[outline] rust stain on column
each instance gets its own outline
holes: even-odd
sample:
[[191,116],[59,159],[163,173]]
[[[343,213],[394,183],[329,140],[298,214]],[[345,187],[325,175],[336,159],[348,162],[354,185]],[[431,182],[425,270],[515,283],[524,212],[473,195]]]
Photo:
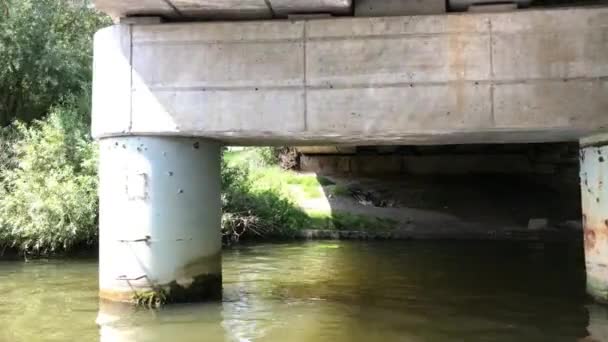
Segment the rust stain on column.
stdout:
[[587,279],[587,289],[590,295],[600,302],[608,302],[608,194],[604,185],[608,180],[607,163],[604,162],[604,156],[608,155],[608,135],[586,139],[581,142],[581,167],[580,174],[583,215],[585,260]]

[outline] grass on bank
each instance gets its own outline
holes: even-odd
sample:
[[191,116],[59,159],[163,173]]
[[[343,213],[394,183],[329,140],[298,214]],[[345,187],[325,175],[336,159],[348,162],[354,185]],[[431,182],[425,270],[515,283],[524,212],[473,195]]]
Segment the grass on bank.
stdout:
[[[344,212],[335,212],[329,206],[308,208],[302,203],[314,201],[327,202],[326,196],[331,193],[335,196],[348,196],[348,189],[344,186],[335,184],[328,179],[311,174],[304,174],[282,169],[273,164],[272,158],[267,158],[269,148],[248,148],[235,151],[224,151],[224,174],[239,174],[238,183],[224,183],[226,199],[224,209],[224,217],[235,218],[234,213],[249,213],[244,217],[241,229],[236,229],[237,235],[242,231],[247,231],[246,222],[253,222],[253,233],[261,236],[290,237],[296,235],[298,231],[305,229],[318,229],[367,231],[371,230],[382,231],[394,229],[396,221]],[[228,235],[232,234],[231,226],[224,225],[224,232]],[[233,189],[234,184],[238,184],[239,188]]]

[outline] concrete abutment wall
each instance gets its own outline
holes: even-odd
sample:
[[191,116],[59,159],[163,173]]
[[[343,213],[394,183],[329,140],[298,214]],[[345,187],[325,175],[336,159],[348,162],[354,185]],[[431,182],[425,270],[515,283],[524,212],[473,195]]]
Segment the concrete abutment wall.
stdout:
[[580,229],[579,143],[547,143],[535,144],[414,146],[299,147],[300,171],[314,173],[338,182],[342,192],[362,191],[380,203],[391,203],[391,210],[407,211],[411,208],[435,211],[440,214],[452,215],[473,225],[479,224],[485,227],[480,230],[480,237],[492,231],[510,230],[521,232],[522,237],[529,233],[531,238],[537,233],[538,226],[534,222],[544,222],[545,237],[552,235],[557,239],[571,239]]
[[540,143],[538,144],[489,144],[422,146],[378,146],[340,147],[320,149],[316,148],[300,148],[300,170],[307,172],[316,172],[324,174],[336,174],[366,176],[400,174],[427,175],[499,174],[548,175],[546,176],[561,174],[578,185],[578,163],[579,143]]
[[583,216],[585,256],[587,276],[587,292],[596,299],[604,303],[608,303],[608,179],[608,133],[583,139],[581,143],[582,150],[580,155],[581,165],[581,189]]

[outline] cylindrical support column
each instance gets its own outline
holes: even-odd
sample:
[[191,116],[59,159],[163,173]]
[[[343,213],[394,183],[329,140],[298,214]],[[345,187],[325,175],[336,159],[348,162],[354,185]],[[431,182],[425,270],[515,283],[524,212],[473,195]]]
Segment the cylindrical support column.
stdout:
[[220,147],[218,143],[194,138],[134,136],[105,138],[100,140],[100,298],[111,301],[151,303],[156,302],[192,302],[221,298],[221,250]]
[[608,302],[608,134],[581,139],[580,164],[580,173],[583,219],[585,260],[587,280],[587,291],[592,297],[601,302]]

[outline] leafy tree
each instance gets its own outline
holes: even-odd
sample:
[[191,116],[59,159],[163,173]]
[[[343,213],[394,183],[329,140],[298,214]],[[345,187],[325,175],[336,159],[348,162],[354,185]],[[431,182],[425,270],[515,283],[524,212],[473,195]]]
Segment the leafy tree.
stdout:
[[101,15],[90,7],[87,1],[61,0],[0,0],[0,76],[0,128],[17,119],[27,122],[44,116],[50,107],[66,96],[89,91],[91,82],[92,48],[92,38],[95,31],[109,23],[109,19]]

